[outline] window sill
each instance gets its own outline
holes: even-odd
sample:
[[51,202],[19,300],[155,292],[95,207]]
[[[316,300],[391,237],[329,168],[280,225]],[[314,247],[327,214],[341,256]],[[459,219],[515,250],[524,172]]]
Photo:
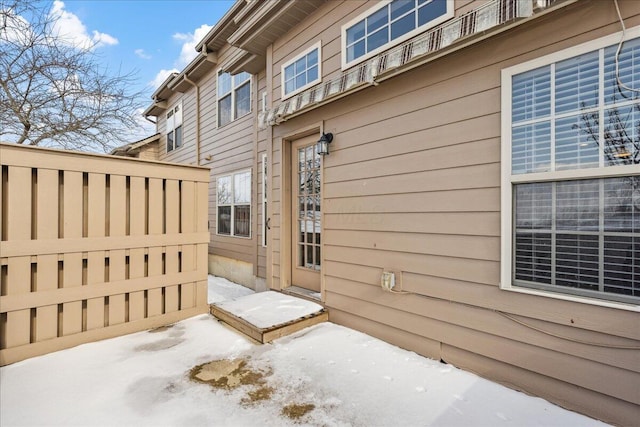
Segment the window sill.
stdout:
[[547,291],[510,285],[506,286],[501,285],[500,287],[502,290],[519,293],[557,299],[570,302],[588,304],[608,308],[617,309],[635,312],[640,312],[640,305],[636,305],[631,303],[627,303],[603,300],[592,298],[574,295],[565,294]]
[[234,238],[246,240],[251,240],[254,238],[251,236],[246,237],[244,236],[238,236],[226,234],[221,234],[217,232],[216,231],[215,235],[221,237],[230,238]]

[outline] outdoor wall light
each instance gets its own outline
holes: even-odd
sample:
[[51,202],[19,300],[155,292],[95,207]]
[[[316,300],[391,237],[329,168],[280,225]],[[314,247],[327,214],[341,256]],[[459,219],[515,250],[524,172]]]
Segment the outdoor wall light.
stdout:
[[316,151],[318,155],[323,156],[328,155],[329,153],[329,144],[332,142],[333,138],[333,134],[331,133],[322,133],[322,134],[316,145]]

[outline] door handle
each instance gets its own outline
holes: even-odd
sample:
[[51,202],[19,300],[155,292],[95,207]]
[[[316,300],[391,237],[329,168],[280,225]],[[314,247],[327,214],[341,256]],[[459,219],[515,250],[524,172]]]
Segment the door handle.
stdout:
[[270,222],[271,218],[267,218],[266,225],[267,230],[270,230]]

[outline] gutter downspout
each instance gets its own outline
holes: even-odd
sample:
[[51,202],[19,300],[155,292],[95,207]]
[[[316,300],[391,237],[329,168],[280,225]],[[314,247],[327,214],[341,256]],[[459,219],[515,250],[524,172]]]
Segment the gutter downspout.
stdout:
[[189,79],[185,72],[184,79],[185,81],[195,87],[196,91],[196,165],[200,166],[200,122],[200,87],[196,83]]

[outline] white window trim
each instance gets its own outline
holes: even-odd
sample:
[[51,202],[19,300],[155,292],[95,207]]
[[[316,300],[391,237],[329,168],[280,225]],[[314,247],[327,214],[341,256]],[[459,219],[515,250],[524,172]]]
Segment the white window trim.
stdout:
[[[230,122],[220,125],[219,104],[220,99],[229,95],[229,93],[225,93],[222,97],[219,91],[219,76],[226,72],[219,70],[216,75],[216,127],[219,128],[230,124],[237,120],[250,114],[253,110],[253,103],[250,101],[253,97],[252,88],[253,90],[253,75],[249,73],[249,79],[238,86],[234,86],[234,75],[231,75],[231,89],[230,93],[231,99],[231,118]],[[250,99],[249,105],[250,105],[249,111],[241,116],[235,117],[235,113],[236,93],[237,89],[247,84],[249,85]]]
[[[181,148],[185,145],[184,140],[184,118],[183,101],[181,100],[174,104],[165,114],[165,131],[164,133],[166,138],[169,133],[174,132],[174,142],[172,150],[167,150],[166,139],[165,139],[165,149],[167,153],[175,152]],[[175,147],[175,128],[182,126],[182,139],[180,147]],[[180,122],[179,126],[175,126],[176,107],[178,109],[180,116]],[[168,122],[170,118],[166,117],[171,113],[174,118],[173,123],[173,127],[169,130]]]
[[[507,68],[503,69],[501,75],[501,187],[501,273],[500,288],[509,291],[552,298],[562,300],[625,310],[640,312],[640,305],[629,303],[610,301],[576,295],[552,292],[538,289],[514,286],[511,280],[512,274],[512,256],[513,246],[512,242],[513,210],[513,184],[520,182],[553,181],[572,179],[613,177],[630,175],[630,166],[615,166],[604,168],[566,170],[550,172],[525,174],[518,176],[511,176],[511,143],[512,111],[511,106],[512,76],[518,74],[555,63],[619,43],[623,34],[619,32],[591,41],[587,42]],[[640,37],[640,25],[626,30],[625,35],[625,40]]]
[[262,192],[262,246],[267,248],[267,204],[268,200],[267,189],[268,170],[267,159],[267,154],[263,152],[262,157],[262,184],[261,188]]
[[[215,222],[216,226],[216,236],[251,240],[253,231],[252,226],[252,220],[249,221],[249,236],[238,236],[234,234],[234,228],[235,224],[234,211],[234,206],[250,206],[250,217],[253,217],[254,213],[254,208],[252,202],[253,198],[251,193],[250,196],[251,201],[248,203],[237,204],[233,201],[235,188],[234,189],[235,184],[234,175],[240,174],[248,172],[250,175],[252,181],[253,179],[252,169],[251,168],[245,169],[222,174],[216,177],[216,211],[215,209],[216,218]],[[223,206],[231,206],[230,234],[219,233],[218,228],[219,223],[218,220],[218,207],[220,206],[218,203],[218,180],[225,177],[231,177],[231,195],[232,203],[221,205]],[[251,190],[254,188],[250,185]]]
[[343,71],[369,59],[422,33],[454,17],[455,13],[454,0],[446,0],[447,4],[447,12],[440,17],[422,26],[417,28],[402,36],[393,40],[386,44],[350,62],[347,62],[346,35],[347,29],[391,3],[394,0],[385,0],[380,2],[355,18],[349,21],[341,27],[341,68]]
[[[281,99],[284,100],[289,98],[311,87],[316,85],[322,81],[322,48],[321,41],[317,42],[291,59],[284,63],[281,67]],[[287,94],[285,94],[285,69],[289,66],[310,53],[316,49],[318,52],[318,78],[306,84],[307,85],[302,86]]]

